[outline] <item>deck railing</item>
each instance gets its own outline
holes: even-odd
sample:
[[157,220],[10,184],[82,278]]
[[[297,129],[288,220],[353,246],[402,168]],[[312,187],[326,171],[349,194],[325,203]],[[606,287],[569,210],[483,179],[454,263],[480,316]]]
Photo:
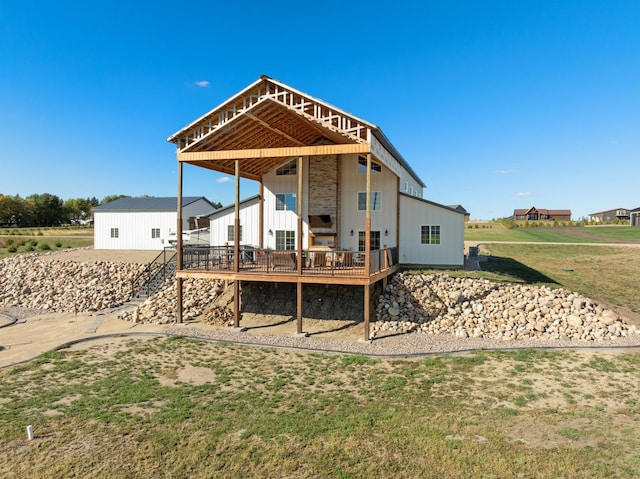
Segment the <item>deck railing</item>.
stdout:
[[[365,262],[369,261],[370,274],[374,274],[397,263],[397,248],[388,248],[367,252],[357,252],[349,250],[306,250],[302,252],[301,259],[296,251],[286,251],[252,248],[241,245],[239,260],[239,271],[247,273],[274,274],[297,274],[299,261],[302,261],[302,275],[339,275],[362,276],[366,274]],[[234,248],[230,246],[206,246],[184,245],[183,250],[183,270],[198,271],[233,272],[234,268]]]

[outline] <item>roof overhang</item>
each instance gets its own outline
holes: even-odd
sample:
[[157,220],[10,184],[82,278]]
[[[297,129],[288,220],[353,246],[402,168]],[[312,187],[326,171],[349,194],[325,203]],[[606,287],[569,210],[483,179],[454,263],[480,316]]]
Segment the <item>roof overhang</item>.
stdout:
[[370,154],[398,175],[401,166],[424,187],[422,182],[377,126],[264,75],[256,81],[226,101],[169,137],[168,141],[177,144],[178,161],[229,174],[235,174],[235,160],[241,160],[240,176],[259,180],[263,174],[282,163],[283,159],[304,156],[346,154]]

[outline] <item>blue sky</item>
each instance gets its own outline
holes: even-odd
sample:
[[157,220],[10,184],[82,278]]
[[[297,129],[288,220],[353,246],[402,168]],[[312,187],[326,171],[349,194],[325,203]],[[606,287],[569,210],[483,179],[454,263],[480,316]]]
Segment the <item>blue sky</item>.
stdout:
[[[575,219],[603,209],[640,207],[640,8],[638,0],[568,1],[513,1],[283,2],[110,2],[44,1],[16,2],[1,0],[0,13],[0,193],[25,196],[47,192],[66,198],[118,195],[176,196],[177,192],[175,149],[165,138],[265,74],[380,126],[426,184],[425,198],[444,204],[463,204],[475,220],[509,216],[515,207],[570,208]],[[233,201],[233,183],[193,167],[185,167],[184,195],[202,195],[225,204]],[[243,185],[242,197],[255,193],[254,185]]]

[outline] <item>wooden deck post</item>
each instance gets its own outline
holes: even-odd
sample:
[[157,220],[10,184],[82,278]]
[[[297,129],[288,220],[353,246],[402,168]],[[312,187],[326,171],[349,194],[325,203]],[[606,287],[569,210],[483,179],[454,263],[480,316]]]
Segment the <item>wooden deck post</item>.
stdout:
[[364,340],[369,342],[370,338],[370,285],[368,284],[364,286],[364,307],[363,309],[364,313]]
[[261,249],[265,247],[264,242],[264,186],[262,178],[259,183],[259,203],[258,212],[259,220],[258,218],[259,230],[259,246]]
[[[176,267],[177,271],[181,271],[183,267],[182,234],[182,203],[183,181],[183,164],[178,161],[178,186],[177,209],[177,223],[176,227],[177,231],[176,244],[177,251],[176,262]],[[177,323],[183,323],[183,282],[182,278],[177,278],[176,286],[177,312]]]
[[303,305],[303,284],[300,280],[297,283],[297,334],[301,335],[303,332],[302,327]]
[[[235,208],[234,231],[234,242],[233,271],[237,273],[239,270],[239,259],[240,251],[239,247],[240,229],[240,221],[239,217],[240,203],[240,161],[236,159],[235,162]],[[240,283],[237,279],[234,282],[234,308],[233,312],[234,320],[234,328],[240,328]]]
[[[303,221],[302,217],[303,208],[303,204],[302,200],[303,196],[303,159],[300,155],[297,160],[297,218],[297,272],[301,277],[303,269]],[[297,334],[301,335],[303,332],[302,324],[303,310],[303,285],[301,281],[297,281],[296,299],[297,307]]]

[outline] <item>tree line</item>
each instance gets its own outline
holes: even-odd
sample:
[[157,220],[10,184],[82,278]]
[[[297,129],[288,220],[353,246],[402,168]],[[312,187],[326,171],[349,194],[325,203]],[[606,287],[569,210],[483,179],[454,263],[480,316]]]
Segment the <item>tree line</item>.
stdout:
[[68,224],[80,224],[92,217],[92,208],[126,196],[128,195],[111,195],[104,198],[100,201],[96,198],[75,198],[64,200],[55,195],[47,193],[31,195],[25,198],[18,196],[5,195],[0,193],[0,227],[50,227]]

